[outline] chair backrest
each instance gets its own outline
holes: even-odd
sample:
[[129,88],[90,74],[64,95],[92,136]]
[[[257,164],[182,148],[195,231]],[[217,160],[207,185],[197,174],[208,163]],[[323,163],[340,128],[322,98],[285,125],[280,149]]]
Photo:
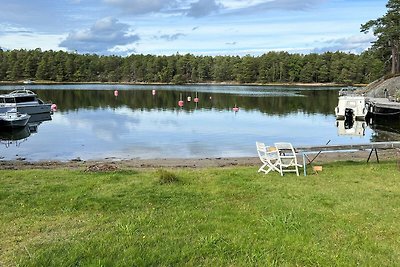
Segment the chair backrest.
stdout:
[[261,160],[266,159],[268,160],[275,159],[278,157],[277,152],[279,151],[274,147],[266,146],[264,143],[260,142],[256,142],[257,150],[259,157]]
[[258,155],[260,159],[264,157],[265,157],[265,152],[266,154],[267,149],[265,144],[261,142],[256,142],[256,144]]
[[291,143],[283,142],[278,142],[280,143],[275,143],[275,147],[279,150],[289,150],[293,152],[294,154],[294,149]]
[[279,143],[275,143],[275,145],[276,149],[280,152],[289,153],[294,154],[292,155],[296,154],[293,147],[291,143],[281,142]]

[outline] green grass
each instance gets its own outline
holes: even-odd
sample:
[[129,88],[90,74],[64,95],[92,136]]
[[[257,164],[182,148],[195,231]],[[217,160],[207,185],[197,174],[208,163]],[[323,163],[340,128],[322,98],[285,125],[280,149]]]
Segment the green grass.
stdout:
[[[376,164],[345,162],[324,165],[323,172],[305,177],[288,174],[282,177],[275,173],[266,175],[256,173],[257,167],[244,167],[204,169],[176,169],[165,172],[148,170],[133,171],[127,170],[104,173],[92,173],[59,169],[53,170],[0,170],[0,266],[188,266],[397,266],[400,261],[400,174],[395,161]],[[179,182],[161,182],[163,174]]]

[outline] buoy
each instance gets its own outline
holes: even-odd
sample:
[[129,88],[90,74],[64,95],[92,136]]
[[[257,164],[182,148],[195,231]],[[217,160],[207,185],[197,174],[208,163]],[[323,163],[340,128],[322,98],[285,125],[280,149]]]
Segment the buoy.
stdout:
[[191,102],[191,96],[188,96],[187,98],[187,102]]
[[194,102],[197,103],[199,102],[199,98],[195,97],[197,98],[194,98]]
[[179,97],[180,101],[179,99],[178,104],[179,107],[183,107],[184,105],[184,101],[182,99],[182,94],[180,94],[180,99]]
[[152,93],[153,96],[156,95],[156,89],[155,91],[153,88]]
[[57,111],[57,105],[56,104],[52,104],[51,107],[51,111]]
[[115,90],[114,92],[114,96],[117,97],[119,92],[117,91],[119,90]]
[[239,106],[238,108],[235,104],[235,107],[233,107],[233,111],[236,112],[240,111],[239,110]]

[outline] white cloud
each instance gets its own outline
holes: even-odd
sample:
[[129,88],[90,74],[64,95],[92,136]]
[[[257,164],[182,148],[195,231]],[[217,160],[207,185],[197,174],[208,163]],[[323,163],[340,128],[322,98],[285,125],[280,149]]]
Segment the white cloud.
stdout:
[[362,34],[358,35],[354,35],[349,37],[343,37],[334,39],[330,39],[323,42],[321,47],[315,48],[313,52],[319,53],[328,52],[328,51],[333,52],[340,51],[345,52],[356,53],[360,53],[364,51],[371,46],[371,42],[377,39],[371,34],[368,35]]
[[75,50],[84,53],[93,53],[108,54],[116,46],[128,45],[136,42],[140,39],[138,35],[130,33],[130,26],[127,24],[121,23],[115,18],[108,17],[97,21],[90,29],[79,30],[71,32],[66,39],[59,44],[60,47],[64,47],[71,51]]
[[48,34],[26,33],[8,33],[1,35],[0,42],[0,47],[7,49],[33,49],[40,48],[43,50],[59,50],[58,44],[61,40],[65,38],[65,35],[61,34],[58,35],[54,34]]

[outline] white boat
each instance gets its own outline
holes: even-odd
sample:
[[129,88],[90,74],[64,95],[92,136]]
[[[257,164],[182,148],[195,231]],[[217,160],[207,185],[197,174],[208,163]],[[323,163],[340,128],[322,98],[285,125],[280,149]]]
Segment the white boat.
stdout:
[[22,113],[31,114],[35,114],[42,113],[51,112],[51,103],[45,103],[33,92],[29,90],[19,90],[6,94],[0,94],[0,112],[5,112],[11,109],[16,108],[18,112]]
[[344,96],[340,96],[338,101],[338,105],[335,109],[335,114],[337,119],[340,120],[348,119],[359,120],[365,120],[365,118],[368,112],[368,109],[365,102],[365,98],[362,96],[358,96],[342,95]]
[[12,128],[25,127],[27,124],[31,116],[27,114],[22,114],[16,111],[17,110],[13,110],[5,113],[1,113],[0,116],[0,127],[3,128]]

